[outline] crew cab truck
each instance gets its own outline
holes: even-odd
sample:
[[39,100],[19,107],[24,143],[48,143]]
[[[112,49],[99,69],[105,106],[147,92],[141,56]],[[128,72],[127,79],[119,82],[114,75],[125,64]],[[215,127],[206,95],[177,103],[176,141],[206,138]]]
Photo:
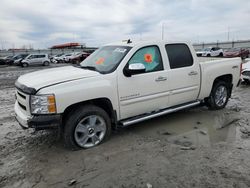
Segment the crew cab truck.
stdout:
[[16,88],[16,94],[15,111],[17,120],[23,128],[28,128],[43,129],[55,127],[59,127],[62,132],[64,140],[66,146],[73,149],[93,147],[101,143],[108,138],[111,132],[112,128],[123,127],[155,117],[198,105],[203,102],[211,109],[216,110],[224,108],[227,103],[233,88],[236,87],[240,80],[241,58],[235,58],[201,62],[197,58],[195,52],[191,44],[184,42],[167,42],[163,41],[143,42],[135,43],[130,41],[127,43],[108,44],[100,48],[81,63],[79,67],[73,66],[68,66],[48,69],[27,74],[19,77],[15,84]]

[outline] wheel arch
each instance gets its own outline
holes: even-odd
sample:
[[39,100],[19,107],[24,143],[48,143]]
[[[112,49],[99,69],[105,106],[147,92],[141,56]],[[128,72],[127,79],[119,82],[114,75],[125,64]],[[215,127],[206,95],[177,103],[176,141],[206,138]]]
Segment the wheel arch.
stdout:
[[115,127],[117,123],[117,116],[116,111],[113,107],[112,102],[107,98],[95,98],[97,99],[93,99],[76,103],[72,104],[65,109],[62,116],[62,126],[64,126],[64,124],[65,120],[71,111],[81,106],[91,104],[99,107],[103,109],[107,113],[111,120],[112,125],[115,129]]
[[230,95],[228,96],[231,97],[232,90],[233,86],[232,81],[233,83],[233,75],[231,74],[224,74],[226,75],[222,75],[214,79],[212,87],[210,93],[211,93],[213,86],[214,88],[215,83],[217,83],[219,81],[223,81],[227,83],[228,83],[230,91],[229,92]]

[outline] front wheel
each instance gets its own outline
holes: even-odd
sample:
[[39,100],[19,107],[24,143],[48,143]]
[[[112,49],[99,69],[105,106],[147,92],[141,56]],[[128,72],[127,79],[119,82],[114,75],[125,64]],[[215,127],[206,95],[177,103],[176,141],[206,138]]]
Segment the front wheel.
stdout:
[[213,110],[223,109],[226,105],[228,101],[230,95],[230,91],[229,86],[226,82],[222,81],[217,81],[213,86],[210,96],[206,99],[205,100],[208,107]]
[[250,84],[250,80],[246,79],[243,79],[246,84]]
[[84,148],[84,149],[94,147],[101,143],[107,139],[111,133],[111,123],[110,119],[108,115],[103,109],[93,105],[87,105],[78,108],[74,110],[69,114],[65,124],[64,132],[63,137],[64,135],[64,141],[67,148],[75,150],[77,149]]
[[49,66],[50,63],[47,61],[46,61],[42,64],[45,66]]

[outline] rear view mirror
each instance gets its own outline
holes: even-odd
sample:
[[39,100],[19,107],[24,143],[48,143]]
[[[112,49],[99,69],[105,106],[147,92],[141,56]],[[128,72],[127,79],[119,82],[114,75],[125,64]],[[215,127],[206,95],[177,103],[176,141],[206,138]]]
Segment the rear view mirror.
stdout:
[[128,68],[126,68],[124,74],[129,77],[132,75],[137,74],[144,73],[146,70],[145,66],[141,63],[133,63],[135,64],[130,64]]

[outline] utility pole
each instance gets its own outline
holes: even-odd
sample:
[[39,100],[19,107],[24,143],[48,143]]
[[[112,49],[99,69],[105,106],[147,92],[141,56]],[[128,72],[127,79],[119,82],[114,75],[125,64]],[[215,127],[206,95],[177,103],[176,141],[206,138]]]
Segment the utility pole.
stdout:
[[228,27],[228,36],[227,37],[229,42],[230,36],[230,27]]
[[164,40],[164,21],[162,24],[162,40]]

